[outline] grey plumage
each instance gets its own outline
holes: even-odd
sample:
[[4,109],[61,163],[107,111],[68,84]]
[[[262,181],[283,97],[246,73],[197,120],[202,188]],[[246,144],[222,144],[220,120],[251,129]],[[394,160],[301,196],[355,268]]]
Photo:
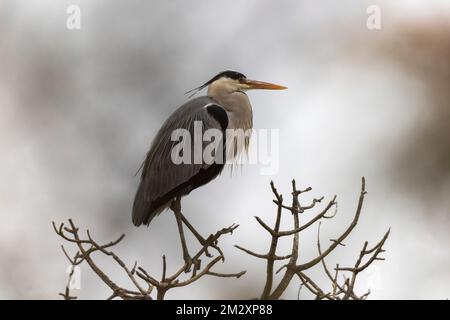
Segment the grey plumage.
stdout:
[[138,226],[142,224],[149,224],[153,218],[169,206],[174,197],[178,195],[186,195],[195,188],[202,182],[197,179],[191,180],[200,172],[204,173],[209,167],[214,166],[215,170],[210,169],[211,175],[215,175],[219,174],[224,165],[217,164],[208,164],[204,163],[196,164],[174,164],[171,158],[171,150],[178,141],[171,141],[171,135],[174,130],[181,128],[189,130],[193,138],[194,121],[201,121],[203,125],[203,131],[214,128],[223,131],[222,125],[208,110],[205,106],[214,106],[223,110],[222,116],[226,117],[225,111],[212,99],[208,97],[200,97],[189,101],[176,110],[166,121],[158,132],[148,153],[142,169],[141,182],[135,197],[133,208],[132,217],[133,223]]

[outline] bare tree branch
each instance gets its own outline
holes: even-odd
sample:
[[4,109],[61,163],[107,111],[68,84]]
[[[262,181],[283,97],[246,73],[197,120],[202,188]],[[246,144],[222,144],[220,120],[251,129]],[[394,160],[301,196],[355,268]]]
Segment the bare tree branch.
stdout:
[[[226,234],[230,234],[239,226],[235,225],[217,231],[214,235],[210,235],[204,242],[204,246],[192,257],[199,260],[203,256],[208,257],[207,252],[207,247],[214,247],[221,253],[215,257],[202,269],[194,269],[191,274],[187,279],[181,279],[181,276],[187,267],[187,262],[182,266],[173,274],[169,276],[167,274],[167,260],[165,256],[162,257],[163,265],[163,269],[160,282],[143,268],[136,263],[130,270],[116,253],[108,249],[116,245],[123,240],[124,235],[120,236],[117,240],[101,245],[95,241],[88,230],[86,231],[87,239],[82,239],[77,228],[70,218],[68,228],[62,223],[58,228],[53,221],[53,227],[56,233],[63,239],[76,245],[77,250],[75,254],[71,257],[62,245],[62,251],[73,267],[85,261],[97,275],[113,292],[107,299],[120,298],[126,300],[138,300],[163,299],[168,290],[189,285],[205,276],[210,276],[228,278],[238,278],[245,274],[245,271],[230,274],[214,272],[211,269],[220,261],[224,261],[224,257],[218,245],[218,241],[220,237]],[[128,289],[120,286],[115,282],[97,265],[92,256],[95,251],[111,257],[125,272],[133,285],[134,289]],[[76,297],[70,295],[69,285],[73,274],[73,270],[69,277],[65,292],[60,294],[65,299],[76,299]],[[156,297],[151,295],[156,290]]]
[[[266,260],[267,270],[265,285],[260,299],[279,299],[296,275],[301,281],[301,287],[305,287],[317,299],[337,300],[342,299],[366,299],[370,291],[358,297],[354,291],[357,275],[363,271],[375,261],[385,259],[378,256],[384,252],[383,247],[389,235],[389,230],[384,236],[373,248],[367,249],[368,245],[366,241],[354,266],[350,267],[336,267],[333,275],[326,265],[325,258],[333,252],[340,246],[346,246],[343,242],[354,229],[358,222],[360,217],[366,193],[364,177],[362,178],[360,195],[354,217],[349,225],[337,239],[331,239],[331,245],[322,252],[320,241],[320,228],[321,220],[335,218],[337,211],[337,203],[335,195],[322,210],[306,223],[300,226],[300,216],[317,206],[324,198],[316,198],[308,205],[302,206],[299,198],[301,194],[311,191],[311,187],[300,191],[296,187],[295,179],[292,183],[292,206],[283,205],[283,198],[271,182],[271,188],[276,199],[272,201],[277,205],[275,225],[273,229],[265,223],[260,217],[255,217],[258,223],[271,234],[271,241],[268,254],[259,254],[240,246],[235,247],[252,256]],[[314,258],[306,262],[298,263],[299,255],[299,234],[319,221],[317,245],[319,254]],[[320,288],[315,281],[304,272],[311,269],[321,262],[327,279],[332,283],[329,291]],[[286,236],[293,236],[290,255],[277,255],[278,239]],[[286,231],[279,230],[283,210],[289,211],[293,219],[293,229]],[[276,261],[289,259],[289,261],[280,267],[276,273],[284,272],[278,284],[273,288],[274,276],[274,265]],[[344,284],[338,282],[340,272],[350,273],[350,277],[345,277]],[[334,213],[328,214],[333,207],[335,207]]]

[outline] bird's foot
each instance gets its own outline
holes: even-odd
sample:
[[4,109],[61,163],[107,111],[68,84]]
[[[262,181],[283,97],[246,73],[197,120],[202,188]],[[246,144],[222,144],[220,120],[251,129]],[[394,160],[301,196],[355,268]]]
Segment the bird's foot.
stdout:
[[212,255],[208,250],[208,248],[212,248],[212,249],[216,250],[219,255],[223,256],[223,252],[217,244],[217,240],[213,241],[211,241],[211,239],[213,236],[211,233],[210,237],[202,242],[199,243],[203,246],[205,255],[210,258],[213,257],[213,253]]
[[205,240],[204,238],[198,238],[199,243],[201,244],[204,249],[204,252],[207,258],[208,256],[209,258],[213,256],[208,250],[209,247],[215,248],[215,245],[212,243],[210,243],[209,238]]
[[198,258],[192,258],[189,254],[185,254],[183,258],[184,258],[185,263],[184,272],[187,273],[191,272],[191,268],[194,275],[195,275],[198,270],[200,270],[201,266],[201,260]]
[[[206,239],[202,238],[198,238],[198,239],[200,243],[204,248],[205,255],[208,257],[212,257],[208,250],[208,247],[215,249],[220,256],[224,257],[224,255],[221,249],[218,245],[218,241],[215,236],[212,234]],[[223,228],[223,229],[219,231],[221,234],[232,234],[233,232],[239,225],[233,224],[231,226],[227,228]]]

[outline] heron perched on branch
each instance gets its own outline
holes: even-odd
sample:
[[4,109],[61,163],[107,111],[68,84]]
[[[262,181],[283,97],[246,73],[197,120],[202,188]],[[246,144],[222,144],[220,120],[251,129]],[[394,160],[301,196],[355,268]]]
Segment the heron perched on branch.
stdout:
[[[205,245],[205,241],[181,213],[180,202],[181,197],[188,194],[193,190],[209,182],[218,176],[223,169],[225,161],[194,161],[199,152],[202,156],[208,142],[201,140],[200,151],[195,146],[196,139],[195,124],[200,123],[203,130],[215,130],[223,133],[219,142],[220,147],[214,156],[216,160],[235,156],[248,147],[248,143],[240,143],[233,145],[231,154],[228,150],[229,146],[226,142],[226,131],[239,129],[246,131],[252,129],[252,108],[246,91],[252,89],[260,89],[281,90],[287,87],[269,83],[247,79],[245,75],[235,71],[223,71],[204,84],[190,91],[196,93],[204,88],[208,87],[207,95],[190,100],[177,109],[165,122],[157,134],[153,142],[142,167],[141,181],[135,196],[132,214],[133,223],[137,226],[143,225],[149,225],[153,218],[169,206],[174,212],[176,217],[182,243],[184,261],[191,261],[184,238],[183,223],[187,226],[201,243]],[[175,131],[181,129],[191,134],[192,144],[188,142],[188,151],[193,150],[193,155],[189,156],[190,161],[186,163],[177,163],[173,157],[174,148],[179,144],[179,140],[173,138]]]

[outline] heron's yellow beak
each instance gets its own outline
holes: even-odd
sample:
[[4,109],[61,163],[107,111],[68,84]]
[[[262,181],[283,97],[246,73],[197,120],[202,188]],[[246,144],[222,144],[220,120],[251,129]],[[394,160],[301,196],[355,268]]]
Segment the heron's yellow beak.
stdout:
[[277,90],[282,90],[287,89],[287,87],[271,83],[253,80],[247,79],[241,79],[240,82],[248,87],[246,88],[249,89],[258,89]]

